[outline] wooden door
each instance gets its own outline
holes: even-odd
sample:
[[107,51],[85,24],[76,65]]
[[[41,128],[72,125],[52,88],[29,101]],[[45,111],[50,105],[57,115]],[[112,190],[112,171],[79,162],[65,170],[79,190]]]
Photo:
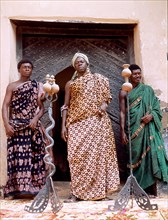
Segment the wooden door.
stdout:
[[[62,141],[60,136],[61,122],[60,108],[64,100],[64,88],[67,81],[71,78],[74,71],[73,67],[71,65],[72,56],[77,52],[85,53],[89,57],[91,71],[99,73],[109,78],[112,97],[112,101],[108,108],[108,113],[111,119],[116,141],[117,151],[120,169],[121,178],[123,178],[126,170],[125,148],[120,144],[119,117],[119,105],[118,96],[120,88],[124,81],[121,76],[122,66],[125,63],[133,62],[134,59],[132,34],[133,32],[133,27],[129,27],[128,29],[124,29],[117,27],[115,32],[115,27],[112,29],[103,28],[103,25],[94,35],[94,32],[88,24],[84,33],[84,28],[78,29],[76,28],[74,33],[70,32],[70,26],[69,28],[69,32],[62,27],[62,31],[54,28],[54,33],[51,34],[51,28],[47,27],[45,31],[37,28],[39,31],[35,31],[34,27],[27,26],[23,25],[18,25],[18,46],[19,44],[18,56],[31,59],[34,64],[34,77],[39,81],[44,82],[46,74],[55,75],[56,81],[60,87],[60,91],[58,94],[58,100],[53,105],[53,114],[56,124],[52,134],[55,142],[53,149],[55,159],[55,163],[57,171],[54,176],[54,180],[70,180],[69,169],[67,159],[67,151],[66,144]],[[48,120],[47,109],[47,103],[46,106],[46,112],[42,122],[47,126],[51,122]]]

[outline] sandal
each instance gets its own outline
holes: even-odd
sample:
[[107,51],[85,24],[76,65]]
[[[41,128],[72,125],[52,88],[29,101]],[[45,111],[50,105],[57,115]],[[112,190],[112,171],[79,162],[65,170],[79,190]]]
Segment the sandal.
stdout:
[[80,201],[80,199],[73,195],[70,195],[68,199],[64,200],[64,203],[72,203]]

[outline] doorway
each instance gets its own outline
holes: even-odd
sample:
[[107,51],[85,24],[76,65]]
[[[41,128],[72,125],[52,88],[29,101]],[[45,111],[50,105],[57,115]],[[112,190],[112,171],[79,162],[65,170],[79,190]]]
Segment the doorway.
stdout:
[[56,171],[54,175],[53,176],[53,180],[56,181],[70,181],[70,176],[69,165],[67,159],[67,144],[62,140],[61,135],[61,113],[60,109],[61,107],[64,103],[65,89],[64,90],[67,81],[69,81],[72,77],[74,73],[74,71],[73,67],[70,66],[57,74],[55,76],[56,83],[59,85],[60,89],[58,94],[58,98],[56,102],[54,102],[53,107],[53,117],[55,121],[55,127],[53,130],[53,134],[54,144],[55,142],[53,149],[54,159],[54,163],[56,167]]
[[[125,178],[126,170],[125,148],[121,144],[120,139],[119,116],[119,110],[118,93],[124,81],[121,76],[122,66],[125,63],[134,63],[133,32],[135,24],[115,24],[99,23],[48,22],[26,21],[10,20],[16,25],[17,49],[17,56],[19,61],[22,58],[29,58],[34,64],[34,78],[38,81],[44,82],[46,74],[55,75],[56,83],[60,86],[60,90],[58,94],[58,100],[53,105],[53,118],[54,116],[56,126],[53,130],[53,136],[55,143],[53,148],[54,158],[54,162],[56,166],[56,172],[52,179],[62,181],[69,181],[70,177],[67,156],[67,148],[66,143],[62,140],[60,135],[61,125],[61,121],[60,108],[63,104],[64,100],[64,88],[67,81],[72,77],[74,70],[71,64],[71,59],[76,52],[81,52],[86,54],[89,58],[91,71],[99,73],[109,78],[111,91],[113,99],[108,108],[108,113],[111,119],[115,137],[121,178]],[[46,105],[46,112],[42,119],[45,127],[49,124]]]

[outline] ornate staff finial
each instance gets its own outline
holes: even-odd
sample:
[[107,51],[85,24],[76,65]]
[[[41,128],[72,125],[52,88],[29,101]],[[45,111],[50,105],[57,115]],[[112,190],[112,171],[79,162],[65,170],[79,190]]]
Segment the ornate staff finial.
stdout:
[[46,93],[46,97],[48,100],[48,98],[53,96],[53,95],[58,93],[59,92],[59,88],[58,84],[55,83],[55,79],[54,75],[51,75],[51,77],[48,73],[46,76],[46,83],[43,84],[43,88]]
[[124,77],[125,81],[125,82],[122,86],[122,90],[129,92],[132,90],[132,85],[129,81],[129,77],[131,76],[131,70],[129,68],[130,65],[128,64],[124,64],[123,67],[123,71],[122,69],[121,75]]

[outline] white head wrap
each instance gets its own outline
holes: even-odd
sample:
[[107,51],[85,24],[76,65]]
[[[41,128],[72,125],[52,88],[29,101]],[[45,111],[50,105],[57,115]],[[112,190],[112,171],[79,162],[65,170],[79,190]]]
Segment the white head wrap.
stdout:
[[75,61],[78,57],[82,57],[84,60],[85,58],[85,60],[87,63],[88,65],[89,63],[88,57],[84,54],[82,53],[75,53],[75,54],[72,59],[72,64],[74,68],[74,65]]

